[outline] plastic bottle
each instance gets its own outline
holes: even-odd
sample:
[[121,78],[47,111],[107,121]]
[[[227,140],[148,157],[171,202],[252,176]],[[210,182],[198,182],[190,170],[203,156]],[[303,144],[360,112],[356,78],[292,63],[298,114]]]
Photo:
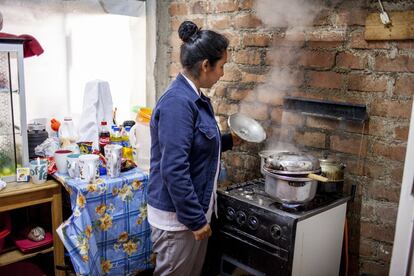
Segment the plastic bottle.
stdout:
[[129,135],[131,127],[129,126],[125,126],[122,132],[123,154],[123,158],[130,159],[128,160],[133,160],[133,150],[130,143],[129,139]]
[[104,155],[104,147],[108,144],[110,143],[110,131],[106,121],[102,121],[100,125],[99,132],[99,149],[101,154]]
[[111,144],[115,144],[123,146],[122,145],[122,138],[120,128],[116,126],[116,127],[113,128],[113,132],[111,138]]
[[133,149],[134,156],[134,160],[138,168],[147,171],[150,167],[150,150],[151,144],[150,129],[149,125],[151,117],[152,112],[152,108],[140,108],[137,115],[136,124],[131,128],[130,133],[130,142]]

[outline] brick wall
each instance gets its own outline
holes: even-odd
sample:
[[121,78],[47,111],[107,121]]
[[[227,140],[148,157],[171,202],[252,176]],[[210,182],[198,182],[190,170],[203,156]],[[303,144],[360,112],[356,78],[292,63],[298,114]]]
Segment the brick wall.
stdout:
[[[351,183],[357,184],[357,195],[354,203],[350,204],[348,215],[350,234],[350,249],[351,276],[366,272],[375,275],[388,275],[404,161],[414,83],[414,41],[366,42],[363,35],[366,13],[377,10],[376,1],[344,1],[334,7],[322,10],[314,20],[314,26],[301,31],[266,27],[256,15],[254,0],[198,1],[175,0],[169,4],[170,24],[169,50],[170,61],[169,74],[171,79],[180,71],[179,56],[180,41],[176,32],[182,21],[189,19],[206,29],[213,29],[227,36],[230,40],[229,58],[225,70],[225,76],[207,94],[212,98],[218,121],[223,131],[227,130],[226,120],[229,115],[238,111],[246,113],[260,121],[272,140],[288,143],[319,156],[326,151],[347,163],[346,176],[347,189]],[[366,104],[370,119],[365,126],[296,114],[282,109],[284,95]],[[224,155],[230,178],[235,182],[259,176],[259,159],[257,153],[266,146],[246,144]],[[414,9],[413,1],[401,1],[385,3],[389,10]]]

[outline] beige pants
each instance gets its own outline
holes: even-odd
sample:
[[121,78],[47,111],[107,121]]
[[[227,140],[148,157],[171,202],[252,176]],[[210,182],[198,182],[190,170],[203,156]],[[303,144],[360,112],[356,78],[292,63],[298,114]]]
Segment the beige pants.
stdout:
[[153,243],[153,251],[156,255],[157,253],[155,270],[153,275],[158,276],[170,275],[173,276],[197,276],[201,274],[206,252],[208,242],[208,238],[201,241],[195,241],[192,231],[188,230],[180,231],[165,231],[151,226],[151,239]]

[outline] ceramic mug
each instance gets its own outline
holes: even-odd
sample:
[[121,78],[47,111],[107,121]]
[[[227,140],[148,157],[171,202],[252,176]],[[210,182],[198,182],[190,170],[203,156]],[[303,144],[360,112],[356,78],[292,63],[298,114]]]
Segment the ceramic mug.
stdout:
[[68,155],[74,153],[70,150],[66,150],[60,149],[61,150],[56,150],[54,156],[55,161],[58,173],[62,174],[66,174],[67,172],[67,165],[66,160]]
[[104,147],[106,161],[107,175],[112,178],[114,177],[118,177],[120,175],[121,167],[122,149],[123,147],[119,145],[115,145],[109,144]]
[[93,183],[99,175],[99,156],[94,154],[88,154],[84,155],[81,155],[78,160],[79,165],[80,177],[81,179],[86,181],[89,183]]
[[78,161],[80,154],[71,154],[67,156],[67,169],[68,173],[71,178],[78,178],[80,177],[80,173]]
[[48,170],[47,169],[47,161],[43,160],[34,160],[30,162],[30,175],[32,183],[37,184],[41,184],[46,182],[47,178],[47,174]]

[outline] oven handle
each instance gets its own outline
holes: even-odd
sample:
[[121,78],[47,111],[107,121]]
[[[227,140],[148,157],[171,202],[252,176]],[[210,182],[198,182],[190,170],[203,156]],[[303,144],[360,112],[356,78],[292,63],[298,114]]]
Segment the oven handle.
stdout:
[[282,256],[280,255],[286,251],[265,241],[260,240],[260,241],[255,237],[237,230],[238,229],[233,229],[237,231],[239,235],[242,235],[244,239],[240,239],[242,238],[236,236],[233,234],[226,231],[220,228],[220,232],[225,235],[231,238],[235,239],[239,241],[247,244],[267,253],[272,255],[273,256],[281,259],[285,261],[288,261],[288,257]]

